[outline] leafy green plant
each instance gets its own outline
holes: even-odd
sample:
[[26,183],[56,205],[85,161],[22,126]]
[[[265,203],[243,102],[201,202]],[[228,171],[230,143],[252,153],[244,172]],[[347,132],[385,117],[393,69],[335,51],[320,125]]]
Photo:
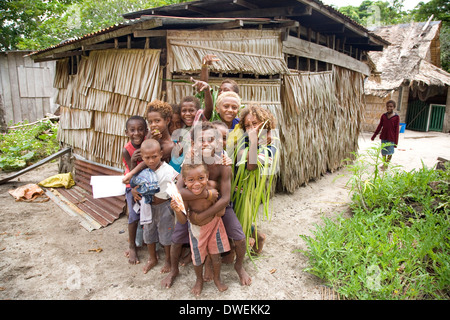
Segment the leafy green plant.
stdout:
[[308,250],[301,250],[309,259],[309,266],[306,270],[322,279],[336,291],[349,299],[450,299],[450,219],[449,196],[450,166],[445,170],[435,170],[424,166],[419,170],[407,172],[394,168],[381,172],[376,170],[381,163],[379,159],[379,148],[374,148],[356,159],[349,167],[353,174],[349,180],[352,198],[352,218],[344,218],[340,214],[335,221],[324,217],[322,225],[316,225],[312,236],[299,235],[307,245]]
[[59,144],[57,138],[57,125],[49,120],[45,120],[32,125],[27,125],[27,122],[21,123],[15,128],[6,133],[0,135],[0,169],[4,171],[15,171],[23,168],[30,164],[56,152],[59,148]]

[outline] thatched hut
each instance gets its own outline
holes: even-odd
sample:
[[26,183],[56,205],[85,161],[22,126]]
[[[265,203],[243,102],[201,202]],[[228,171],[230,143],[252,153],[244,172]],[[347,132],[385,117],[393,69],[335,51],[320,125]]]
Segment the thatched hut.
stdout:
[[379,121],[380,116],[385,110],[385,102],[390,99],[397,101],[397,111],[400,116],[401,122],[406,124],[406,129],[421,131],[429,131],[450,132],[450,74],[441,69],[440,54],[440,43],[439,39],[441,22],[437,21],[424,22],[395,25],[375,28],[373,32],[389,41],[391,45],[382,52],[370,52],[369,56],[374,65],[374,71],[365,85],[366,106],[364,130],[374,131]]
[[210,67],[210,84],[217,85],[225,78],[232,78],[239,83],[243,103],[256,102],[272,110],[278,118],[281,142],[281,168],[278,179],[278,189],[290,192],[312,179],[316,179],[328,170],[333,171],[341,166],[341,161],[356,149],[364,106],[363,93],[363,79],[371,73],[365,61],[367,51],[382,50],[389,43],[332,8],[316,0],[284,0],[275,2],[258,0],[202,0],[129,13],[123,16],[129,21],[35,53],[31,56],[36,60],[57,59],[55,85],[59,90],[57,102],[61,107],[60,139],[63,144],[72,146],[74,154],[94,162],[122,169],[120,150],[126,142],[124,127],[126,118],[134,114],[144,115],[146,104],[157,97],[171,103],[179,101],[182,97],[193,93],[191,85],[161,79],[188,79],[191,75],[198,79],[201,69],[202,57],[206,54],[215,54],[221,60]]

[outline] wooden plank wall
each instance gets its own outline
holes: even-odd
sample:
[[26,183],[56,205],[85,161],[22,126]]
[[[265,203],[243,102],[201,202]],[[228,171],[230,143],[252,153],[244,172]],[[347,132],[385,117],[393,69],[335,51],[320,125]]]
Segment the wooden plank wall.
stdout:
[[8,52],[0,52],[0,95],[3,103],[4,119],[7,124],[16,123],[26,120],[30,122],[43,118],[48,113],[53,113],[56,107],[53,100],[56,95],[57,91],[53,86],[53,80],[55,69],[55,61],[42,62],[36,63],[30,58],[24,56],[30,52],[27,51],[12,51]]

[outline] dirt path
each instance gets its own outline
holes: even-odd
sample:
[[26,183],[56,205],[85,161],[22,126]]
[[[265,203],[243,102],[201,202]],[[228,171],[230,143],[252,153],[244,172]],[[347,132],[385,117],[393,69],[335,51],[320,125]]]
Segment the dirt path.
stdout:
[[[127,221],[124,216],[106,228],[89,232],[79,225],[77,218],[70,216],[51,201],[43,203],[15,202],[7,191],[27,183],[35,183],[57,173],[57,163],[43,166],[0,187],[0,299],[180,299],[191,300],[190,288],[194,283],[195,277],[192,265],[181,268],[181,274],[171,289],[162,289],[159,284],[164,275],[159,273],[161,264],[147,274],[141,272],[148,255],[145,249],[139,250],[141,265],[129,265],[124,255],[127,244]],[[271,222],[262,222],[260,229],[268,235],[262,256],[253,264],[248,258],[245,265],[254,282],[248,287],[241,287],[232,265],[222,265],[222,278],[229,287],[226,292],[219,293],[213,283],[207,283],[199,300],[208,299],[252,300],[265,299],[302,300],[321,300],[321,280],[301,270],[307,267],[307,260],[297,249],[306,249],[299,235],[304,234],[310,235],[315,223],[320,224],[323,216],[332,217],[347,210],[348,191],[345,187],[348,177],[345,169],[328,175],[299,189],[293,194],[276,194],[273,200],[273,214]],[[399,147],[394,155],[393,162],[404,166],[407,171],[421,167],[421,158],[427,166],[434,166],[438,156],[450,159],[450,135],[441,133],[424,133],[407,131],[400,135]],[[363,134],[360,138],[360,150],[376,143],[370,141],[370,134]],[[0,172],[0,178],[7,175]],[[94,251],[101,248],[101,252]]]

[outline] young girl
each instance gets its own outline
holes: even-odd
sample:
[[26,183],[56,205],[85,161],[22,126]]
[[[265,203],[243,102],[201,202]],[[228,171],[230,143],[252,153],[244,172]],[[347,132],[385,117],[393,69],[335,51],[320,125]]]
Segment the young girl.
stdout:
[[[252,105],[243,109],[240,114],[240,125],[244,130],[245,134],[242,139],[239,145],[239,149],[236,155],[236,161],[238,169],[235,175],[233,184],[236,188],[232,198],[235,205],[235,211],[240,220],[247,237],[248,244],[255,254],[259,254],[262,250],[266,236],[262,232],[257,232],[256,225],[251,225],[254,215],[258,214],[258,209],[261,202],[267,206],[268,194],[271,188],[271,177],[273,177],[275,166],[273,166],[275,157],[278,156],[276,147],[273,144],[273,131],[276,127],[276,119],[270,111],[262,107],[256,105]],[[262,196],[259,198],[254,195],[255,190],[262,190]],[[251,207],[246,207],[245,204],[250,201],[253,201]],[[240,180],[246,180],[245,188]],[[250,215],[252,219],[245,219]],[[250,172],[256,172],[253,176]],[[236,190],[241,190],[241,192],[236,192]]]
[[[220,276],[221,261],[220,254],[229,250],[229,244],[228,239],[222,219],[226,209],[220,210],[214,215],[206,219],[200,224],[193,223],[190,219],[190,212],[201,212],[207,209],[213,205],[214,201],[211,195],[205,199],[201,199],[186,201],[184,203],[188,215],[186,216],[181,212],[180,208],[176,202],[172,199],[171,206],[177,216],[178,221],[183,224],[188,223],[190,241],[192,253],[192,259],[196,276],[196,282],[191,292],[197,296],[201,293],[204,281],[203,276],[203,265],[208,254],[211,258],[213,267],[213,274],[214,282],[219,291],[225,291],[228,287],[222,283]],[[209,172],[206,164],[184,164],[181,173],[187,189],[191,191],[194,195],[200,195],[206,190],[208,185],[214,188],[216,184],[208,184]]]
[[394,113],[396,106],[395,101],[391,100],[386,102],[386,108],[387,112],[382,115],[379,124],[371,138],[372,142],[381,130],[380,137],[382,144],[391,143],[391,145],[383,147],[381,151],[384,161],[382,168],[383,170],[386,169],[388,164],[391,160],[395,148],[397,147],[399,135],[399,127],[400,119],[398,114]]
[[[127,120],[125,132],[129,140],[122,152],[122,157],[125,168],[125,174],[129,173],[138,163],[142,162],[140,151],[140,148],[142,143],[146,137],[148,130],[147,124],[144,118],[139,116],[132,116]],[[138,264],[139,260],[137,256],[136,245],[137,240],[136,237],[138,231],[140,216],[134,209],[135,202],[134,198],[139,199],[139,195],[127,184],[126,189],[126,198],[129,215],[128,220],[129,248],[125,254],[128,258],[130,264]]]

